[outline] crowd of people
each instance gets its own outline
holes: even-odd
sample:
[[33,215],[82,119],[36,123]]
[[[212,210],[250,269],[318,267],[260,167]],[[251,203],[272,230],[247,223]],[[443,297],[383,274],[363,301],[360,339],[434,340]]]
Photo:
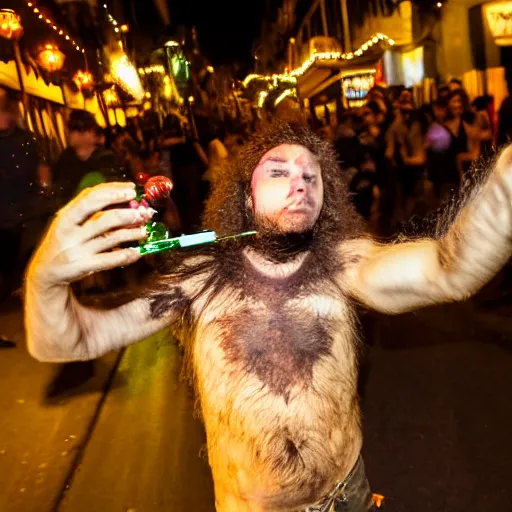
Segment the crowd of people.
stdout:
[[407,89],[387,89],[377,86],[370,91],[365,105],[342,113],[335,128],[330,125],[320,127],[322,134],[334,143],[343,169],[350,173],[351,188],[358,211],[368,220],[374,220],[375,235],[391,236],[415,214],[424,215],[455,194],[465,179],[470,177],[472,165],[480,160],[491,156],[498,137],[492,109],[492,98],[484,96],[471,102],[460,81],[453,80],[449,83],[438,87],[436,101],[419,106],[414,105],[412,93]]
[[200,231],[204,202],[226,164],[261,125],[275,117],[298,117],[335,146],[341,170],[346,176],[357,211],[364,217],[376,236],[392,237],[413,216],[423,216],[456,193],[464,180],[471,179],[472,168],[479,159],[491,158],[495,147],[508,141],[512,118],[508,113],[508,98],[503,104],[498,125],[491,97],[482,96],[471,102],[460,81],[455,79],[437,88],[434,102],[415,106],[410,89],[375,86],[369,91],[365,105],[319,119],[310,111],[301,110],[294,99],[286,99],[276,108],[250,120],[234,119],[228,115],[223,119],[198,111],[193,118],[177,111],[161,121],[156,114],[149,112],[142,118],[129,119],[126,127],[100,128],[93,115],[85,111],[72,111],[67,122],[68,146],[54,162],[45,162],[34,135],[22,128],[17,103],[6,90],[0,90],[0,192],[2,200],[0,227],[2,246],[11,248],[1,254],[0,282],[1,296],[5,297],[19,284],[23,269],[37,240],[51,215],[85,188],[107,181],[132,181],[142,185],[152,175],[170,176],[174,184],[171,200],[167,201],[158,215],[174,235]]

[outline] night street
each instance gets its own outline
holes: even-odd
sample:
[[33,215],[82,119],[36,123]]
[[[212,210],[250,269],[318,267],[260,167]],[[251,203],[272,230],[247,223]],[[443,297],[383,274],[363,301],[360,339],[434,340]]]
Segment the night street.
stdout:
[[[127,349],[123,354],[111,354],[92,364],[83,363],[66,366],[39,363],[29,357],[25,349],[20,302],[14,301],[2,307],[1,324],[19,346],[0,351],[1,372],[0,473],[2,488],[0,507],[1,512],[64,511],[154,512],[167,511],[214,511],[213,491],[208,466],[200,451],[205,439],[200,422],[193,418],[193,396],[179,377],[181,358],[177,345],[162,333]],[[368,475],[374,491],[386,495],[385,510],[398,511],[486,512],[505,509],[512,496],[508,463],[512,458],[512,409],[510,405],[512,362],[512,321],[476,312],[470,302],[395,318],[378,318],[370,322],[369,340],[374,342],[362,371],[365,438],[364,454]]]
[[512,512],[512,0],[267,0],[258,2],[187,0],[4,0],[0,5],[0,512],[376,512]]

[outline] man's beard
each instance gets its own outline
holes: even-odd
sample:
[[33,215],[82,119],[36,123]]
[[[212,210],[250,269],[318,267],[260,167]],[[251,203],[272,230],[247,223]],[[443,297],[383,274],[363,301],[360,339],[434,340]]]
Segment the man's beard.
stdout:
[[311,249],[313,240],[313,226],[305,222],[303,226],[290,226],[291,229],[283,229],[274,220],[264,217],[259,216],[254,219],[254,223],[257,235],[251,239],[249,245],[256,251],[264,256],[270,261],[278,263],[283,263]]

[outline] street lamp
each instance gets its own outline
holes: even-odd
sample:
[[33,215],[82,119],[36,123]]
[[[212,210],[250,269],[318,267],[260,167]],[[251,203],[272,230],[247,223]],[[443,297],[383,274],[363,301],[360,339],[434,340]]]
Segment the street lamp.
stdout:
[[58,47],[54,45],[50,44],[46,44],[44,48],[39,53],[37,57],[37,63],[42,67],[49,72],[53,72],[61,70],[63,66],[66,57],[64,53],[60,51]]
[[0,9],[0,36],[10,40],[17,41],[20,39],[23,33],[23,28],[21,24],[21,17],[12,10],[8,9]]
[[91,73],[87,71],[83,72],[83,71],[79,70],[72,79],[80,90],[85,90],[90,89],[94,86],[94,81]]

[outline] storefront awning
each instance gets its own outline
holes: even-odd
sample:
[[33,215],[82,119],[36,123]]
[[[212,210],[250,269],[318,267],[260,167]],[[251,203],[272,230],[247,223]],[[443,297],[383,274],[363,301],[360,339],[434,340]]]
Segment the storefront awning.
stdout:
[[20,86],[19,79],[16,67],[16,63],[14,61],[10,61],[6,63],[0,61],[0,85],[7,87],[14,90],[20,91]]
[[393,40],[380,32],[374,35],[359,48],[353,52],[346,53],[334,52],[315,53],[298,68],[292,71],[291,75],[297,77],[297,89],[301,98],[309,98],[317,94],[337,80],[337,76],[342,72],[367,67],[375,66],[378,61],[382,58],[384,51],[395,44]]
[[53,84],[47,84],[41,76],[37,76],[31,67],[28,72],[25,71],[24,66],[21,66],[21,70],[24,90],[27,94],[49,100],[62,105],[64,104],[64,100],[62,90],[60,87]]

